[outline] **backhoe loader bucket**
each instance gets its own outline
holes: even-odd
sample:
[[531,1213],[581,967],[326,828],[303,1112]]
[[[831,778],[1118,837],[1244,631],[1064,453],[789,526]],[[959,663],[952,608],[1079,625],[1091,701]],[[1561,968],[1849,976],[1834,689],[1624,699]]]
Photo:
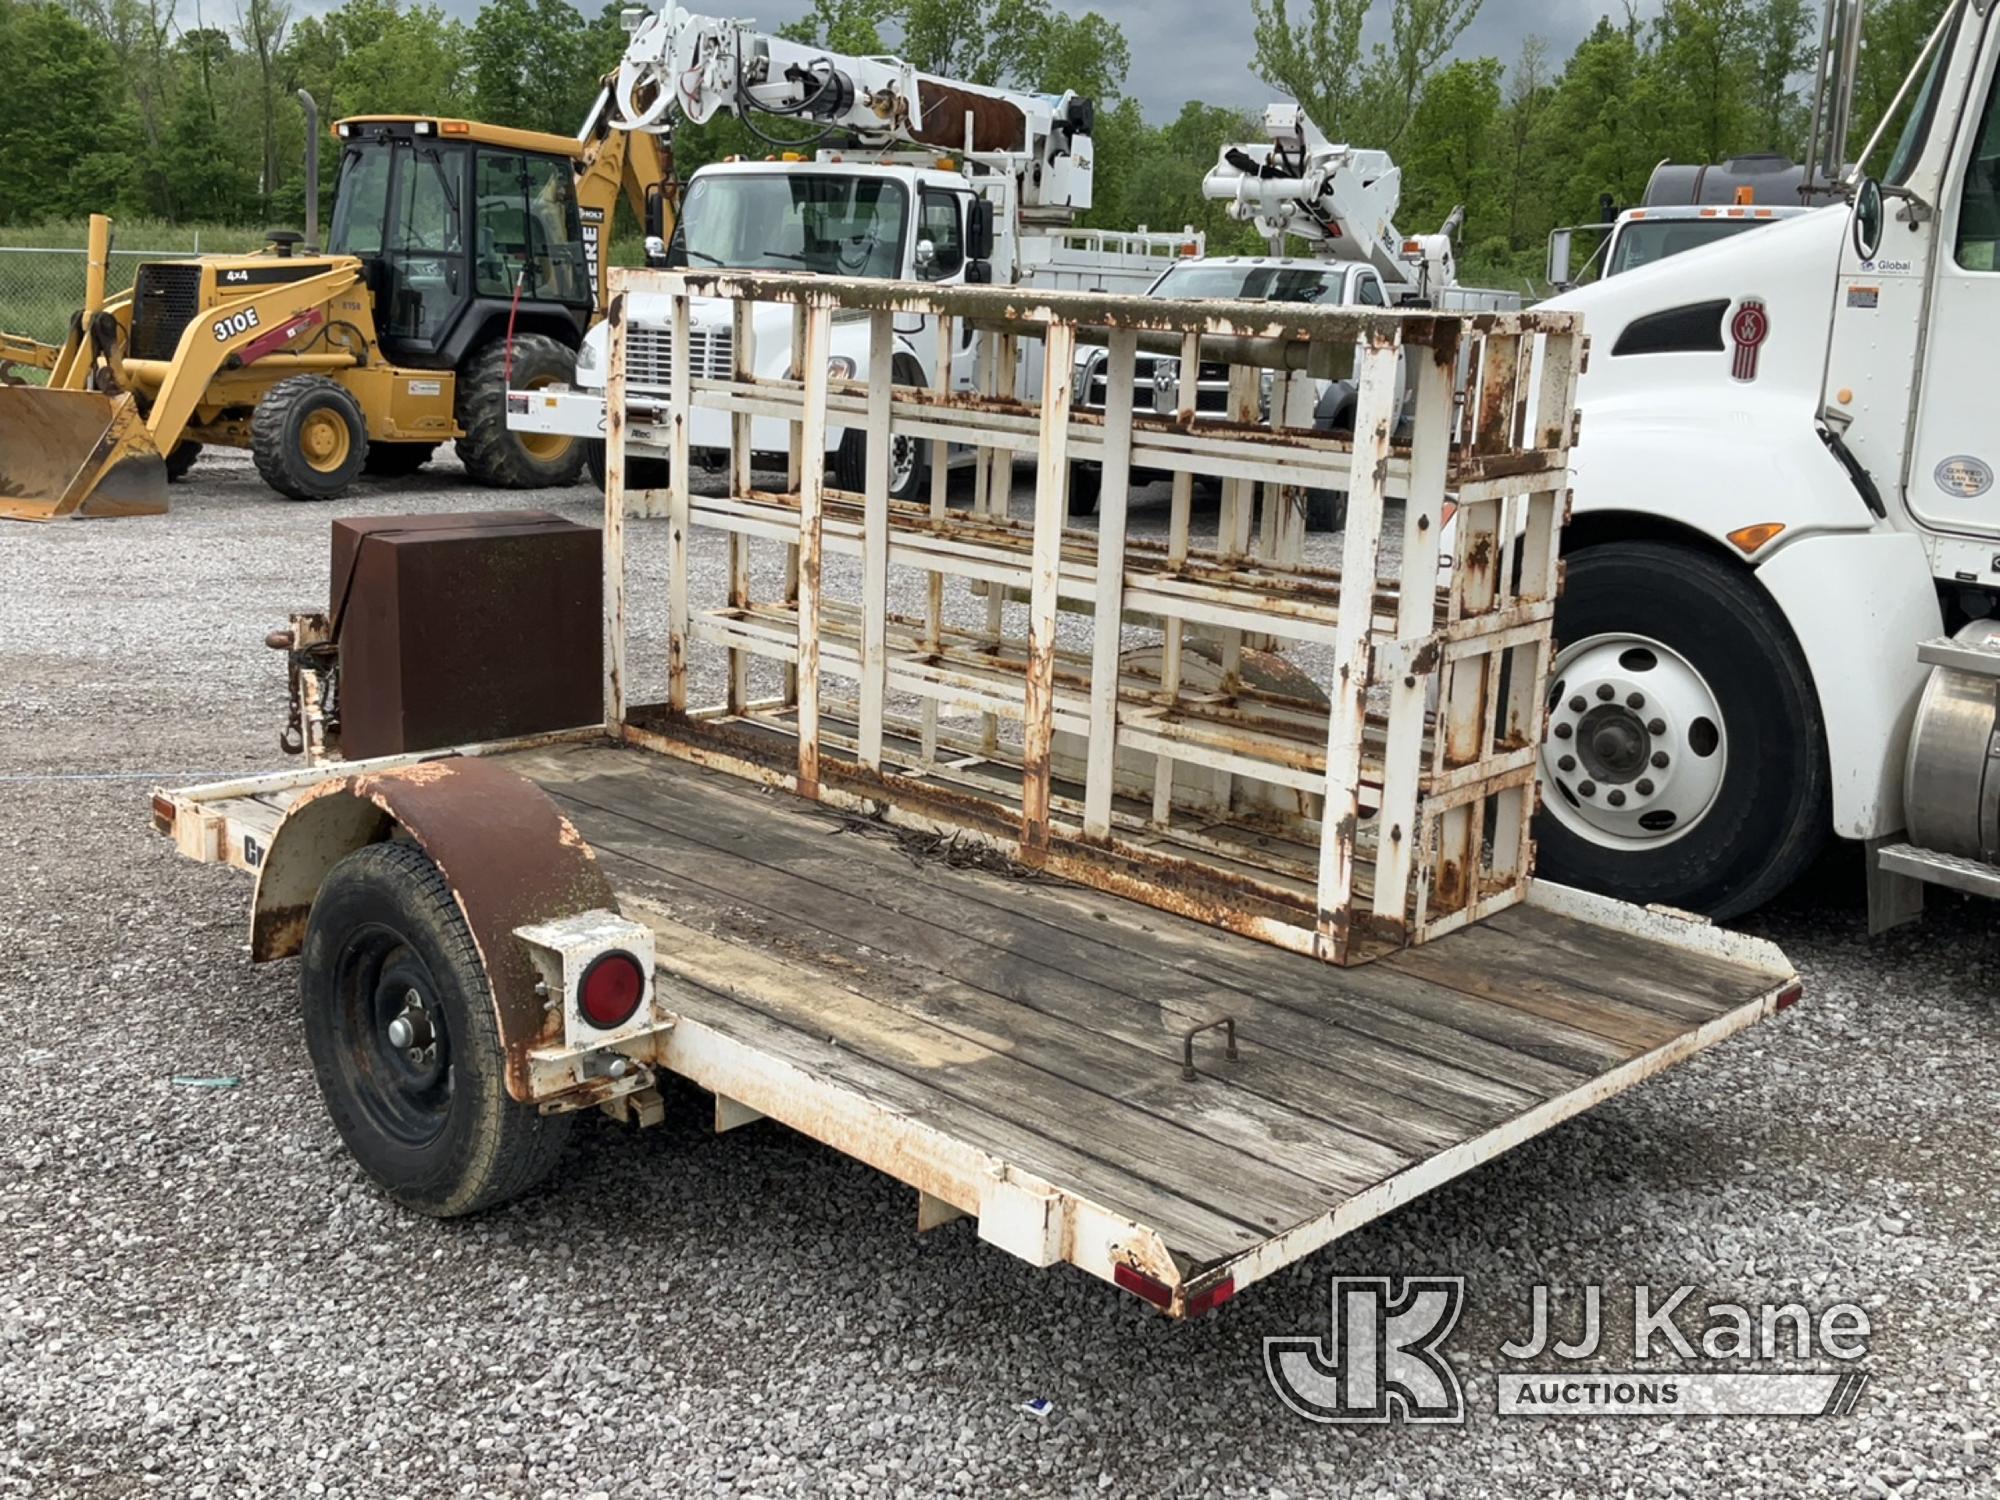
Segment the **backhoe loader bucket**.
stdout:
[[161,514],[167,511],[167,470],[132,395],[0,385],[0,519],[45,520],[72,515],[95,517]]

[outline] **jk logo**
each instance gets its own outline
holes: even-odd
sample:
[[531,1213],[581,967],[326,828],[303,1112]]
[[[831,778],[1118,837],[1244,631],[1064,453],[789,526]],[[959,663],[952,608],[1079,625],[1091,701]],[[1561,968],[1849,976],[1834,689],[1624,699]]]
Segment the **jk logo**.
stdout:
[[1289,1408],[1310,1420],[1323,1423],[1462,1423],[1465,1414],[1459,1378],[1438,1350],[1459,1319],[1465,1282],[1459,1277],[1403,1277],[1399,1294],[1392,1297],[1390,1278],[1335,1278],[1331,1285],[1331,1337],[1285,1336],[1265,1339],[1265,1366],[1274,1390]]

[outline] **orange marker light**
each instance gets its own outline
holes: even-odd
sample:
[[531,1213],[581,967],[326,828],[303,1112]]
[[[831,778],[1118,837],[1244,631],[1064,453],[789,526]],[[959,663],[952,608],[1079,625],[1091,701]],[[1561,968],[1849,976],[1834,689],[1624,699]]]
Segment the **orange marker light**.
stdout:
[[463,136],[470,134],[470,126],[468,122],[460,120],[448,120],[440,122],[441,133],[446,135]]
[[1785,523],[1759,523],[1728,532],[1727,539],[1747,556],[1754,554],[1785,530]]

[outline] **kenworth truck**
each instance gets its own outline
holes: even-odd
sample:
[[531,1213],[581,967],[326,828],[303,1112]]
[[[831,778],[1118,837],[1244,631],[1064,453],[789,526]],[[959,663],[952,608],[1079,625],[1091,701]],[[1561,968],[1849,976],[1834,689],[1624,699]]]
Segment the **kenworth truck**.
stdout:
[[1989,379],[2000,331],[2000,21],[1993,0],[1953,0],[1903,88],[1907,122],[1884,158],[1873,142],[1845,181],[1845,200],[1703,251],[1615,277],[1544,304],[1585,315],[1593,342],[1580,391],[1581,429],[1547,740],[1539,855],[1546,875],[1624,897],[1731,916],[1765,901],[1802,871],[1828,833],[1870,845],[1872,915],[1879,924],[1909,911],[1907,875],[2000,890],[2000,742],[1995,741],[1993,618],[2000,613],[2000,436]]

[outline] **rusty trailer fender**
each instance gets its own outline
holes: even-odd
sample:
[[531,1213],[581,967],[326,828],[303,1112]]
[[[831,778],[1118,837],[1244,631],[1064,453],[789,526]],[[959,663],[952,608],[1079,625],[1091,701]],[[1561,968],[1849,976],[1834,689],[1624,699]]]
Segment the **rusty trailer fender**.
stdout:
[[301,952],[311,907],[325,876],[341,858],[368,844],[398,837],[415,841],[440,868],[473,937],[490,982],[510,1095],[525,1103],[535,1099],[531,1052],[563,1042],[563,1018],[538,993],[539,976],[527,946],[516,938],[516,929],[594,910],[616,910],[617,901],[588,844],[541,787],[511,771],[479,758],[452,758],[328,779],[301,793],[279,825],[258,869],[251,942],[252,961],[268,962]]

